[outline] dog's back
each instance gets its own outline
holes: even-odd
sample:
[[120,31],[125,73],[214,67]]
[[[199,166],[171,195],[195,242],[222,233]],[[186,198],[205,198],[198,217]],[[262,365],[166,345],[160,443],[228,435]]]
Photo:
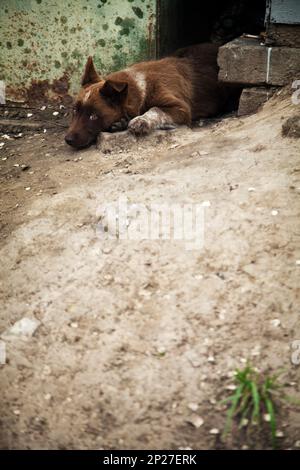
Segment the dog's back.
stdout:
[[144,105],[143,112],[154,106],[161,106],[160,100],[164,101],[167,89],[170,96],[172,95],[188,104],[190,108],[190,118],[193,120],[203,117],[209,117],[214,116],[226,110],[227,103],[232,91],[227,85],[223,84],[218,81],[218,72],[219,68],[217,62],[218,46],[210,43],[203,43],[201,44],[187,47],[178,50],[168,57],[155,61],[144,62],[134,65],[128,69],[140,73],[144,73],[147,81],[148,93]]
[[188,63],[191,71],[190,79],[192,83],[192,119],[204,117],[211,117],[228,110],[228,102],[232,99],[236,92],[232,87],[218,81],[218,74],[219,68],[217,62],[218,46],[210,43],[202,43],[202,44],[191,46],[177,50],[172,56],[179,58],[182,63]]

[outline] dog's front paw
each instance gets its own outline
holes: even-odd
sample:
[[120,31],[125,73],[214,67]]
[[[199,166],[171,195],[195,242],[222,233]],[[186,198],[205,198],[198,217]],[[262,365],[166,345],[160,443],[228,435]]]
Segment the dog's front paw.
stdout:
[[118,121],[112,124],[109,130],[111,132],[118,132],[126,130],[128,126],[128,119],[124,118],[121,118],[120,121]]
[[129,122],[128,128],[132,133],[138,136],[146,135],[150,133],[151,131],[151,126],[148,120],[142,116],[138,116],[134,118]]

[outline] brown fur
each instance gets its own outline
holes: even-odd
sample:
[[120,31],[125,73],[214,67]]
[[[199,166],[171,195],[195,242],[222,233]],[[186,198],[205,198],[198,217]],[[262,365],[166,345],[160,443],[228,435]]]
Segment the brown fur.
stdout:
[[104,79],[99,76],[95,70],[91,56],[88,60],[82,80],[82,87],[78,95],[75,105],[74,116],[66,137],[66,142],[75,147],[80,148],[91,144],[100,132],[109,130],[114,123],[124,120],[129,121],[129,129],[137,135],[147,134],[156,128],[164,128],[174,125],[186,124],[190,125],[192,120],[203,117],[211,117],[223,111],[228,97],[228,91],[225,86],[218,82],[218,74],[217,57],[218,47],[211,44],[201,44],[196,46],[179,50],[172,56],[160,60],[138,63],[124,70],[112,73]]

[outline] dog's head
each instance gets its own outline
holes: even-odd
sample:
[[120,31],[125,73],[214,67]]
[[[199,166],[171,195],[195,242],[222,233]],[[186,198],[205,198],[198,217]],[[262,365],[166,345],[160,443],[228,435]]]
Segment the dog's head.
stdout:
[[109,79],[105,80],[100,77],[96,71],[91,57],[89,56],[81,82],[82,87],[78,95],[74,105],[72,121],[65,137],[66,143],[76,148],[83,148],[88,146],[95,141],[100,132],[109,130],[113,123],[121,120],[124,115],[124,105],[127,95],[128,82],[116,79]]

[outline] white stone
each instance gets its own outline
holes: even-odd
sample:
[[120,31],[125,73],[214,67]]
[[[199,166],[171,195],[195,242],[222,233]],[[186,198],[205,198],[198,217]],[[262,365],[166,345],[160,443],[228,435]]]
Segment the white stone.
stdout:
[[274,319],[270,321],[270,322],[273,327],[277,327],[280,326],[281,322],[279,319]]
[[210,207],[211,205],[210,201],[204,201],[203,203],[202,201],[202,206],[205,207]]
[[33,336],[33,335],[38,327],[39,327],[40,323],[38,320],[25,317],[15,323],[12,327],[2,334],[2,338],[14,336],[29,337]]
[[236,390],[237,386],[235,384],[231,384],[227,386],[226,385],[226,389],[232,391]]
[[194,412],[198,410],[199,407],[197,403],[190,403],[189,402],[188,407],[191,411],[195,411]]
[[215,428],[212,428],[209,432],[210,434],[215,435],[219,434],[220,433],[219,429]]
[[199,428],[203,425],[204,421],[201,417],[197,415],[194,415],[188,419],[188,422],[192,424],[195,428]]

